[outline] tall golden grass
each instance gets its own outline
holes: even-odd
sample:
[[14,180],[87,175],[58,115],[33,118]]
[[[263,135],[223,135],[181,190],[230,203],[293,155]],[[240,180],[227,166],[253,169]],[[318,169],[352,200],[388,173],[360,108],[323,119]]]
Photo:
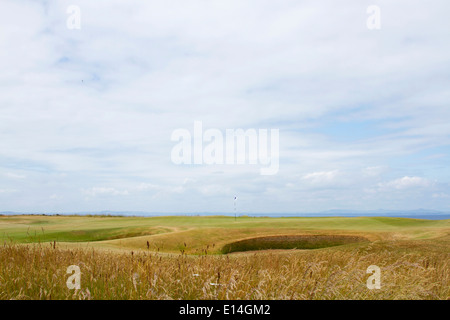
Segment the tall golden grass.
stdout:
[[[314,250],[292,250],[244,253],[225,255],[203,256],[171,255],[148,251],[110,252],[85,248],[65,249],[53,244],[43,244],[21,245],[4,243],[0,248],[0,299],[290,299],[450,299],[449,255],[447,242],[442,243],[405,241],[389,241]],[[80,266],[81,274],[81,290],[69,290],[65,284],[69,275],[65,272],[70,265]],[[381,289],[369,290],[365,284],[370,275],[365,272],[369,265],[378,265],[381,269]]]

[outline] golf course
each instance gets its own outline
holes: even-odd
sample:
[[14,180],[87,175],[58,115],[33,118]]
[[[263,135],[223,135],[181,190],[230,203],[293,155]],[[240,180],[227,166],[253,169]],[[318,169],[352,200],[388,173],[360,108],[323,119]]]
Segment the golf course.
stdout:
[[[207,216],[175,216],[155,217],[15,215],[0,217],[0,299],[446,299],[450,298],[450,220],[431,220],[383,217],[294,217],[290,218]],[[81,269],[81,288],[74,290],[69,289],[66,282],[70,275],[66,269],[73,264]],[[381,289],[369,289],[367,268],[372,265],[379,266],[381,275]]]

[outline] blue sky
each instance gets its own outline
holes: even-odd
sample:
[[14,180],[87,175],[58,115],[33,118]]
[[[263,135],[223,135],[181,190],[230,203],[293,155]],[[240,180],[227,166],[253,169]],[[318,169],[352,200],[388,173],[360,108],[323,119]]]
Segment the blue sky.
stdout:
[[[201,1],[4,1],[0,5],[0,211],[35,212],[143,211],[156,213],[233,212],[233,198],[238,195],[238,211],[244,213],[279,212],[314,212],[334,209],[371,210],[380,208],[396,210],[424,208],[450,212],[450,40],[449,2],[444,0],[352,1],[263,1],[259,0]],[[178,128],[193,130],[194,121],[202,121],[204,129],[280,129],[280,166],[277,175],[261,176],[255,165],[215,165],[177,166],[171,160],[171,133]],[[369,30],[366,25],[368,6],[374,4],[381,8],[381,30]],[[71,4],[80,7],[80,29],[67,29],[67,9]]]

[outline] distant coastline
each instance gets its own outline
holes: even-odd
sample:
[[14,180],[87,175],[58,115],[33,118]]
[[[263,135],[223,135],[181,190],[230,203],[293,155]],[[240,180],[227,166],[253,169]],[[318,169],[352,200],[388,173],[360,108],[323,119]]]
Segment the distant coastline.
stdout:
[[[422,210],[400,211],[391,211],[383,210],[378,212],[374,211],[367,212],[346,211],[334,210],[324,212],[310,213],[238,213],[237,217],[270,217],[275,218],[288,217],[382,217],[405,218],[417,219],[438,220],[443,220],[450,219],[450,213],[444,212],[440,212],[431,210],[429,211],[420,209]],[[166,213],[114,211],[84,212],[68,212],[64,213],[60,212],[51,212],[47,213],[41,212],[20,212],[7,211],[3,212],[0,212],[0,216],[27,215],[64,216],[76,215],[77,216],[101,216],[120,217],[151,217],[174,216],[234,216],[234,213],[226,213],[222,212],[212,213]]]

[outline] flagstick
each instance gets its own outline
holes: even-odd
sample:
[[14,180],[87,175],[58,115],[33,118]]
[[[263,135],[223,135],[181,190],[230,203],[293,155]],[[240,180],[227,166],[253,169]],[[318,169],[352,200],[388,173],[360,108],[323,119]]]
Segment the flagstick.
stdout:
[[236,197],[235,195],[234,202],[234,206],[235,220],[236,222]]

